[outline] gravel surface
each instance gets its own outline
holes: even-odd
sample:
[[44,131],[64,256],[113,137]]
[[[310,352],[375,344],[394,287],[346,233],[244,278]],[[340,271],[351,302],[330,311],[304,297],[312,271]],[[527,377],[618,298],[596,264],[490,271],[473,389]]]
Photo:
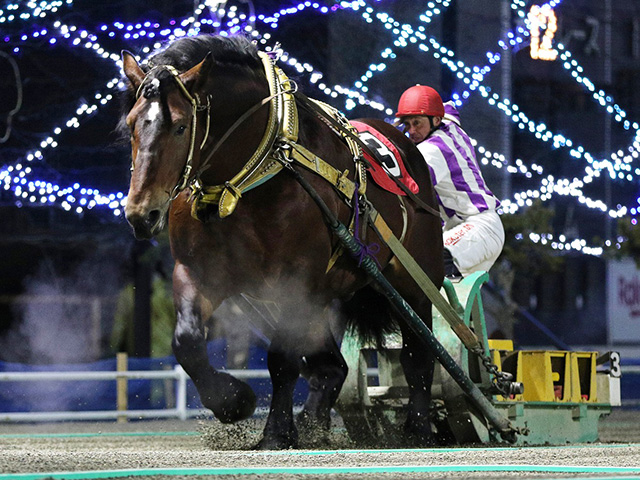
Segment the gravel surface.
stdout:
[[[11,474],[41,472],[44,478],[47,473],[98,470],[145,469],[187,469],[222,468],[243,469],[227,475],[182,475],[187,472],[172,472],[166,479],[224,478],[261,479],[350,479],[497,478],[604,478],[623,477],[640,478],[640,410],[617,410],[599,423],[600,442],[593,444],[540,447],[513,447],[441,448],[417,450],[358,450],[340,427],[335,430],[327,441],[301,445],[302,449],[280,452],[258,452],[250,450],[260,437],[263,420],[255,419],[228,426],[213,420],[115,422],[67,422],[39,424],[0,424],[0,480]],[[382,468],[389,472],[322,474],[311,470],[306,473],[259,473],[260,469],[281,467],[314,469],[328,467]],[[391,471],[394,467],[441,466],[440,471],[424,472]],[[447,471],[458,466],[470,470],[473,465],[483,467],[494,466],[494,471]],[[597,471],[600,467],[630,468],[634,471],[620,472]],[[593,468],[576,472],[566,472],[568,466]],[[164,475],[134,477],[159,479]],[[508,471],[520,468],[530,471]]]

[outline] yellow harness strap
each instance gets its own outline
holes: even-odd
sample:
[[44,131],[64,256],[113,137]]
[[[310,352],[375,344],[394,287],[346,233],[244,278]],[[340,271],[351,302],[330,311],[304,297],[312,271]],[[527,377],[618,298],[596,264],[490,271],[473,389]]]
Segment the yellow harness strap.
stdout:
[[[355,160],[357,177],[359,186],[358,191],[360,195],[365,195],[366,191],[367,181],[366,168],[363,162],[359,161],[362,157],[362,150],[360,147],[351,137],[336,129],[332,125],[328,124],[335,132],[345,140]],[[356,136],[359,134],[356,129],[340,111],[330,105],[315,99],[309,99],[313,102],[346,129]]]
[[[271,58],[265,52],[259,52],[268,82],[271,96],[269,117],[265,133],[258,147],[241,171],[223,185],[205,186],[197,178],[191,183],[192,214],[193,218],[201,218],[200,212],[207,204],[218,205],[218,214],[222,219],[234,211],[243,193],[263,183],[281,171],[283,167],[281,162],[282,156],[288,161],[294,161],[321,176],[335,187],[348,200],[353,199],[355,191],[355,182],[348,179],[349,170],[341,172],[298,143],[299,121],[293,88],[284,88],[292,83],[281,69],[276,66]],[[354,128],[338,110],[324,103],[316,101],[319,106],[346,128],[355,132]],[[360,195],[366,192],[366,170],[361,161],[355,161]],[[355,159],[360,159],[362,153],[358,145],[349,137],[334,129],[339,134],[345,139]]]
[[388,225],[377,211],[374,211],[371,216],[372,226],[382,241],[387,244],[395,256],[410,275],[423,292],[432,302],[467,348],[473,351],[474,348],[482,348],[479,339],[471,329],[467,326],[456,312],[450,303],[448,303],[428,276],[402,244],[400,240],[395,236]]
[[304,147],[294,142],[287,142],[291,147],[290,155],[291,159],[322,177],[332,185],[347,199],[353,199],[355,191],[355,183],[348,178],[349,170],[341,172]]

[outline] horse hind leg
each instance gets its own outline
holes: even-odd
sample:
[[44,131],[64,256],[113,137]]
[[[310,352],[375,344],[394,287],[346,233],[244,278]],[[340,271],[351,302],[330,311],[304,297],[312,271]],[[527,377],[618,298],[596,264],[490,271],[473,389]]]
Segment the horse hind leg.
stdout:
[[331,411],[336,401],[347,374],[347,365],[331,332],[327,331],[324,350],[307,355],[303,358],[302,373],[309,386],[309,392],[303,409],[297,418],[297,424],[304,436],[305,441],[311,444],[326,441],[331,425]]
[[[405,439],[409,446],[429,446],[437,444],[432,430],[430,414],[431,390],[434,375],[435,357],[420,338],[407,326],[400,322],[403,340],[403,345],[400,360],[409,388],[409,401],[407,407],[407,415],[404,427]],[[421,318],[431,324],[430,308],[421,312]],[[429,316],[425,319],[427,312]]]
[[[273,387],[273,395],[269,414],[262,441],[258,444],[258,448],[290,448],[298,445],[298,425],[305,445],[316,444],[318,439],[323,439],[327,436],[330,426],[330,412],[337,399],[341,387],[346,377],[347,367],[329,327],[326,311],[312,302],[308,304],[287,307],[281,322],[280,329],[272,340],[268,354],[268,365]],[[294,422],[293,413],[293,394],[296,383],[301,373],[307,378],[309,385],[309,394],[302,412]]]
[[209,318],[212,309],[211,306],[190,282],[184,268],[177,266],[174,272],[174,289],[177,320],[172,346],[177,360],[194,382],[203,405],[212,411],[217,418],[224,423],[232,423],[249,417],[253,414],[256,404],[256,397],[250,386],[226,373],[217,371],[210,365],[207,353],[203,319]]

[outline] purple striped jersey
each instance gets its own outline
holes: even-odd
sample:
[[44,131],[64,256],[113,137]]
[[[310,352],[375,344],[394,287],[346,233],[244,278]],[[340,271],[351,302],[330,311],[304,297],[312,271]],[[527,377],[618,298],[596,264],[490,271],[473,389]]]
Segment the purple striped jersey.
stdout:
[[482,176],[476,157],[474,148],[469,137],[461,127],[458,112],[451,102],[445,102],[445,115],[440,127],[422,142],[417,145],[429,167],[439,204],[442,218],[448,225],[455,225],[465,220],[470,216],[484,211],[497,209],[500,203],[487,186]]

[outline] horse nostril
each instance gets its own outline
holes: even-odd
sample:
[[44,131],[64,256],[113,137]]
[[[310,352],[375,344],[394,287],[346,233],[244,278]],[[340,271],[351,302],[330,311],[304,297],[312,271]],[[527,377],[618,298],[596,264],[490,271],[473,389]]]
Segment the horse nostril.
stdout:
[[161,214],[160,210],[154,210],[150,211],[147,217],[146,222],[149,227],[152,227],[156,225],[159,219]]

